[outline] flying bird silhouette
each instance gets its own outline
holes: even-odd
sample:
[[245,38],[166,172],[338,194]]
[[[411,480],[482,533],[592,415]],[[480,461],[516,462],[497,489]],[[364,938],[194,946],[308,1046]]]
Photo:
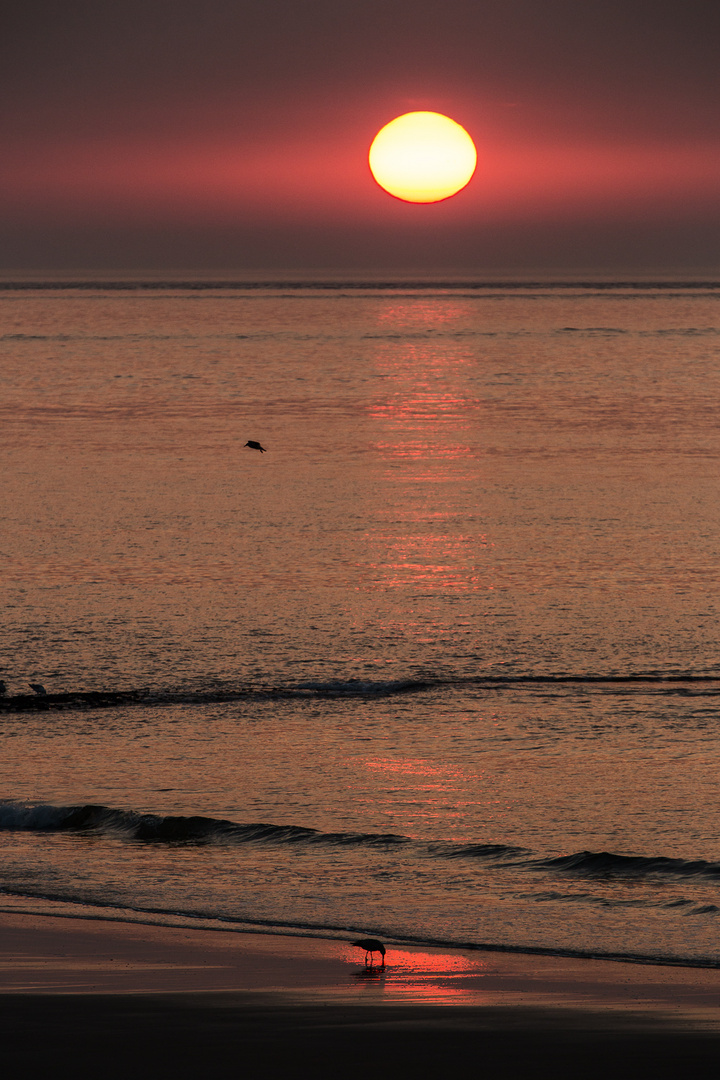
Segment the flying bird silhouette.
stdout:
[[264,453],[264,452],[268,452],[261,445],[258,441],[250,440],[245,444],[245,447],[249,447]]
[[365,950],[366,954],[365,959],[365,964],[368,965],[368,957],[370,957],[370,963],[372,966],[372,957],[375,952],[380,953],[382,957],[381,967],[385,967],[385,958],[386,950],[384,945],[378,939],[366,938],[355,941],[351,943],[354,946]]

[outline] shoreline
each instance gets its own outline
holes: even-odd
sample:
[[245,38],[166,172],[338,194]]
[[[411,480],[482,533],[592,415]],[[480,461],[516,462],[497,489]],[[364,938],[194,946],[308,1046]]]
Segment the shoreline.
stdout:
[[365,966],[362,950],[352,947],[352,933],[345,939],[182,926],[68,914],[0,911],[0,994],[44,994],[276,992],[302,999],[310,997],[353,1003],[369,988],[382,994],[383,1002],[490,1005],[511,1003],[536,1006],[668,1010],[679,1014],[703,1015],[720,1027],[720,970],[715,968],[635,963],[612,959],[566,957],[546,954],[387,944],[386,966]]
[[[334,943],[348,942],[354,937],[377,933],[361,927],[324,926],[317,924],[270,922],[198,915],[155,908],[127,908],[120,905],[100,905],[8,892],[0,895],[0,917],[18,915],[37,919],[58,918],[73,923],[97,923],[107,925],[145,926],[159,929],[177,929],[204,934],[217,933],[239,936]],[[428,951],[439,953],[516,958],[529,964],[534,960],[625,965],[632,969],[636,967],[720,972],[720,961],[716,957],[666,955],[660,956],[652,954],[503,943],[457,941],[399,935],[385,940],[394,949],[409,952]]]
[[532,1074],[535,1078],[661,1078],[710,1071],[720,1051],[720,971],[534,956],[388,946],[386,968],[365,968],[363,953],[347,941],[195,929],[58,916],[0,913],[0,1061],[16,1075],[45,1077],[64,1060],[78,1076],[170,1075],[174,1077],[223,1076],[240,1067],[251,1077],[328,1076],[361,1077],[374,1066],[389,1068],[396,1078],[440,1075],[452,1069],[482,1068],[484,1078],[511,1080]]

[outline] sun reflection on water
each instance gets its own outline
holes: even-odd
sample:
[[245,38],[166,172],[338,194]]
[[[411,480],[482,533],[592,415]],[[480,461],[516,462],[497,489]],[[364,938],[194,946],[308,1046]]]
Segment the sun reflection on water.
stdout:
[[357,955],[348,953],[344,958],[348,966],[356,969],[351,972],[351,979],[364,989],[381,989],[384,996],[388,994],[410,1000],[427,1003],[447,1003],[471,997],[476,1001],[484,999],[483,982],[489,972],[488,961],[466,955],[437,952],[407,951],[389,946],[385,965],[357,966]]
[[[462,302],[449,303],[446,296],[424,298],[421,304],[402,298],[378,312],[378,341],[372,358],[384,392],[366,406],[376,437],[374,448],[384,466],[383,483],[398,491],[397,505],[403,512],[394,514],[394,504],[375,507],[373,527],[367,531],[368,552],[359,571],[365,588],[460,594],[493,588],[494,569],[487,561],[493,545],[483,527],[482,498],[483,464],[477,448],[482,403],[469,391],[478,357],[461,344],[468,311]],[[399,338],[388,341],[395,329]],[[375,523],[384,523],[380,532]]]

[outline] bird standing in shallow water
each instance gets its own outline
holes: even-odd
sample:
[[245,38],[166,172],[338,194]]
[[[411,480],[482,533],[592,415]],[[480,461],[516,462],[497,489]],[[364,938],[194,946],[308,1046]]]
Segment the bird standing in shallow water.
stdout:
[[261,445],[258,441],[250,440],[245,444],[245,448],[246,446],[264,453],[264,452],[268,452]]
[[358,940],[351,943],[354,946],[365,950],[366,954],[365,959],[365,964],[368,965],[368,957],[370,957],[370,963],[372,966],[372,959],[373,953],[377,952],[381,954],[382,958],[381,968],[385,966],[385,958],[386,950],[384,945],[377,939],[368,938]]

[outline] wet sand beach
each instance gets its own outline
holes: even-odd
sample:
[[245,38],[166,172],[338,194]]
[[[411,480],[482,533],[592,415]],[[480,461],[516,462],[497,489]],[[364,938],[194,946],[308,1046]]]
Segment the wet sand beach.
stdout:
[[378,1069],[397,1077],[442,1075],[468,1069],[488,1077],[664,1077],[699,1074],[715,1064],[720,1047],[720,971],[530,956],[388,947],[386,971],[365,968],[362,952],[342,941],[194,930],[110,921],[4,914],[0,915],[0,1058],[8,1075],[41,1076],[65,1067],[75,1076],[305,1076],[361,1076]]

